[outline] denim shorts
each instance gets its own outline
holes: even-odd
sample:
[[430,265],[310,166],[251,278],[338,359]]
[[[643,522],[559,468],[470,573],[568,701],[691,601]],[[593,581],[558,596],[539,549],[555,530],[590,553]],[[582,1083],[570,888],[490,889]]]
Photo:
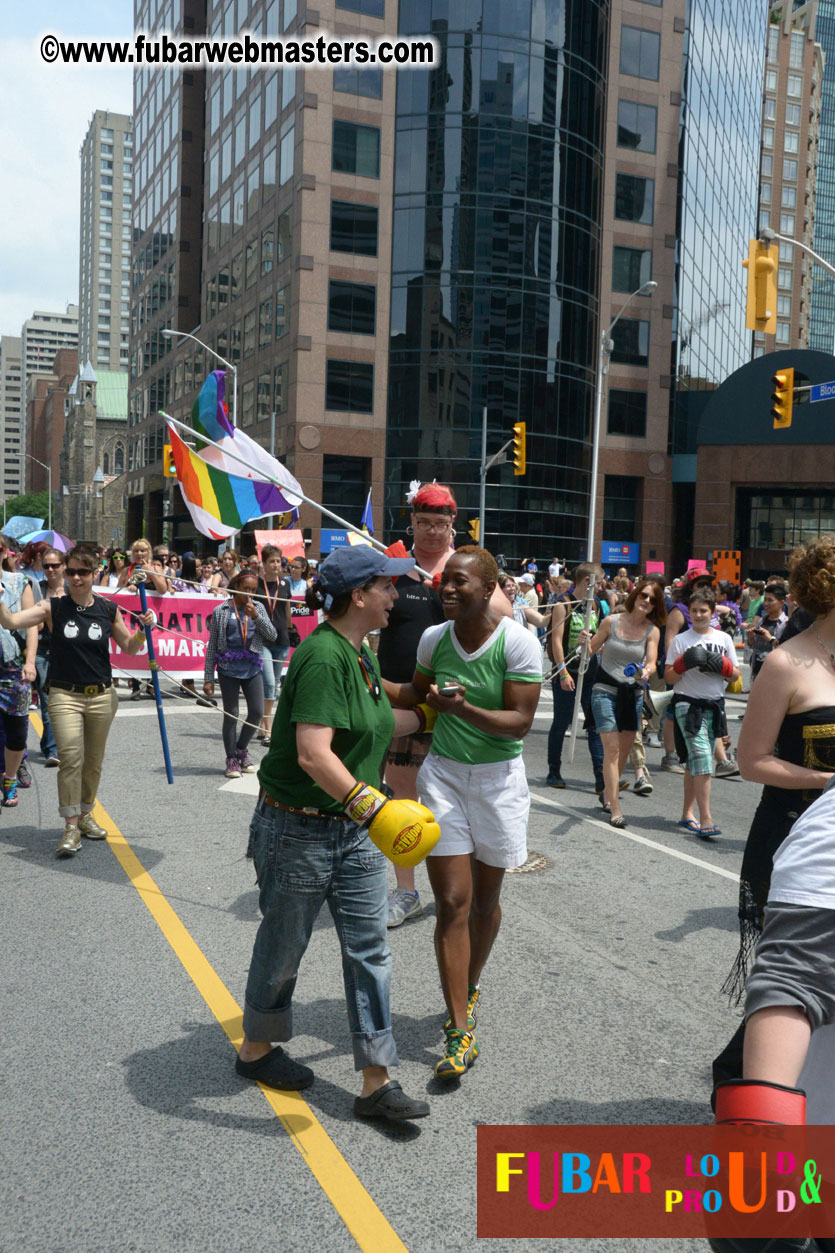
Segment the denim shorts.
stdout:
[[[623,729],[617,725],[616,714],[617,694],[595,685],[593,689],[591,698],[595,724],[598,733],[617,732]],[[640,729],[643,700],[642,689],[636,685],[634,691],[636,725]]]
[[278,688],[280,684],[284,664],[289,652],[289,646],[283,646],[272,643],[265,645],[262,655],[264,695],[265,700],[275,700]]

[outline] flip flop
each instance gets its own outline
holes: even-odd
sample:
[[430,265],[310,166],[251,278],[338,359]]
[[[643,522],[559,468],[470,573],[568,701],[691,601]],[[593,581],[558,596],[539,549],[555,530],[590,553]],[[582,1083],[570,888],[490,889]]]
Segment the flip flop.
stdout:
[[710,841],[722,834],[721,829],[715,825],[707,827],[701,827],[697,828],[696,833],[700,838],[706,841]]
[[693,833],[699,834],[701,830],[700,826],[692,818],[687,820],[678,820],[676,824],[677,827],[683,828]]
[[294,1061],[280,1046],[275,1046],[266,1056],[251,1062],[243,1061],[240,1057],[236,1058],[235,1067],[236,1073],[242,1077],[280,1090],[297,1091],[311,1086],[314,1081],[314,1073],[310,1068]]
[[356,1097],[354,1103],[354,1112],[356,1116],[364,1118],[380,1117],[390,1121],[400,1121],[425,1117],[429,1114],[430,1108],[427,1102],[408,1098],[398,1081],[391,1080],[366,1098]]

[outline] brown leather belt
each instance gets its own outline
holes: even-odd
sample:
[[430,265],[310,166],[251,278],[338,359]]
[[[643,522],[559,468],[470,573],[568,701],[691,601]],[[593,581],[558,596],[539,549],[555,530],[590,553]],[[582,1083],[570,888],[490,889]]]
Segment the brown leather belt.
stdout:
[[289,806],[278,801],[266,792],[262,792],[262,798],[267,806],[286,812],[296,814],[328,820],[341,820],[344,815],[323,812],[311,807],[301,808]]

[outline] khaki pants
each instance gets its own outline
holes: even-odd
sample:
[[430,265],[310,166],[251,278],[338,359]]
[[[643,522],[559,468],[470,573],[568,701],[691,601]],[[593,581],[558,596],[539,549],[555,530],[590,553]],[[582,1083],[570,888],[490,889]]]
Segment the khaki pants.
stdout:
[[103,693],[91,696],[55,689],[49,691],[48,710],[55,737],[60,764],[58,778],[59,814],[65,818],[91,812],[95,805],[108,733],[118,708],[118,695],[112,686]]

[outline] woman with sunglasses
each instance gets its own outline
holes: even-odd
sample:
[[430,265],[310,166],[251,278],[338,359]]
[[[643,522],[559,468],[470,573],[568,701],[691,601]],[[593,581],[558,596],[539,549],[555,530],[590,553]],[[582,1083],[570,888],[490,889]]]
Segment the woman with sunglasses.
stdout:
[[[41,628],[38,639],[38,645],[35,662],[39,692],[39,700],[43,731],[40,743],[41,751],[47,767],[58,767],[60,763],[57,753],[57,747],[48,709],[48,670],[51,645],[51,632],[44,622]],[[45,583],[43,589],[43,598],[60,597],[67,594],[65,579],[65,554],[53,548],[47,548],[43,555],[42,562],[45,575]]]
[[110,555],[106,566],[97,577],[96,582],[98,586],[114,591],[122,585],[122,575],[126,568],[126,557],[123,551],[113,550]]
[[641,714],[643,702],[642,687],[654,670],[660,637],[660,628],[667,621],[662,591],[656,583],[641,579],[626,597],[624,610],[607,616],[590,642],[589,654],[601,653],[598,675],[593,687],[591,701],[595,724],[603,745],[604,809],[610,814],[610,824],[619,829],[627,826],[621,810],[619,782],[641,723]]
[[[56,852],[59,857],[74,855],[81,846],[81,834],[92,839],[104,839],[107,833],[93,818],[108,732],[118,707],[118,698],[112,684],[109,644],[111,637],[122,651],[135,655],[145,643],[145,630],[129,631],[116,604],[106,598],[94,595],[93,579],[97,566],[97,555],[89,548],[77,546],[67,554],[68,596],[51,596],[34,606],[11,613],[4,595],[0,603],[0,625],[6,632],[46,625],[52,633],[48,678],[50,688],[48,706],[59,755],[58,784],[59,811],[65,822],[65,830]],[[151,610],[138,616],[142,625],[153,625],[156,617]]]
[[[31,687],[36,678],[35,663],[39,633],[34,625],[22,632],[14,632],[0,620],[5,629],[0,630],[0,714],[4,737],[4,772],[2,782],[2,805],[12,808],[18,805],[18,773],[22,770],[28,729],[28,714],[31,698]],[[19,553],[11,542],[0,536],[0,556],[3,568],[3,590],[0,599],[0,606],[8,611],[29,610],[36,604],[36,594],[26,574],[17,570]],[[24,775],[24,786],[29,786],[31,779],[27,770]]]
[[[149,541],[141,537],[133,542],[130,547],[130,561],[119,573],[118,590],[131,590],[130,580],[134,573],[141,570],[146,574],[146,592],[150,594],[165,595],[169,589],[169,581],[153,564],[153,553]],[[136,678],[130,678],[128,682],[132,692],[130,700],[136,702],[141,699],[141,684]],[[148,681],[145,685],[145,694],[152,699],[156,698],[153,687]]]
[[[258,579],[245,568],[233,575],[228,584],[230,598],[215,608],[211,615],[204,669],[204,692],[210,699],[214,694],[215,668],[219,679],[224,717],[222,734],[226,760],[225,773],[227,778],[240,778],[243,773],[254,773],[255,769],[247,750],[263,716],[264,690],[262,671],[265,647],[276,639],[276,631],[263,606],[254,599],[258,590]],[[239,732],[237,722],[241,692],[245,697],[247,711]]]
[[363,1071],[362,1092],[353,1105],[356,1117],[399,1121],[428,1115],[428,1103],[408,1098],[397,1081],[389,1079],[389,1068],[399,1064],[391,1027],[390,1006],[391,956],[386,935],[387,879],[385,858],[370,840],[368,828],[382,841],[382,827],[391,836],[405,825],[434,824],[431,814],[411,802],[388,800],[379,792],[382,762],[393,733],[413,733],[426,719],[414,710],[393,712],[363,641],[367,633],[384,627],[398,595],[391,580],[412,568],[413,558],[392,559],[365,546],[339,548],[323,562],[318,583],[307,592],[307,606],[326,618],[294,651],[279,701],[271,747],[258,773],[262,789],[251,823],[249,851],[254,855],[263,919],[256,937],[247,986],[243,1022],[244,1036],[236,1066],[238,1075],[282,1089],[308,1088],[314,1073],[269,1043],[292,1037],[292,997],[300,964],[321,907],[327,900],[339,939],[355,1069]]

